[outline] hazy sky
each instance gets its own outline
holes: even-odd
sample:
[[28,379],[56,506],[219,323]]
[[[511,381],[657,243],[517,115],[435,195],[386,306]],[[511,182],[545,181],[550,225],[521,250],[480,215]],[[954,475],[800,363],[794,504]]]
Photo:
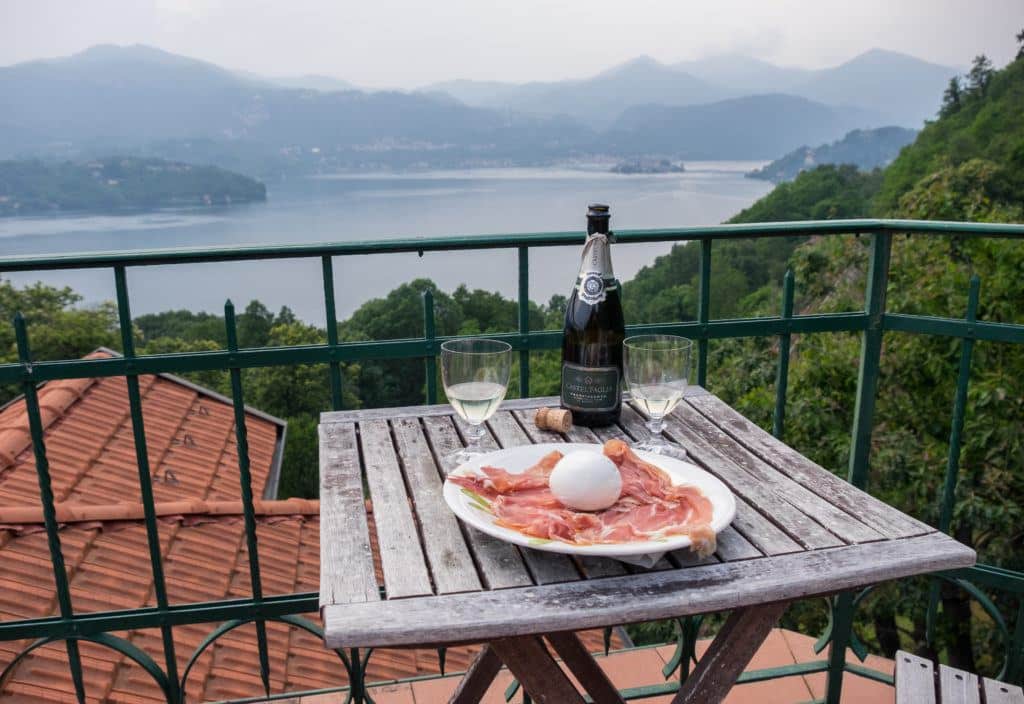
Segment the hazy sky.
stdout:
[[976,53],[985,52],[1001,66],[1014,54],[1014,36],[1024,25],[1024,0],[501,0],[45,0],[0,0],[0,66],[36,58],[70,54],[98,43],[149,44],[230,67],[268,74],[322,73],[367,86],[411,87],[455,77],[517,81],[585,76],[642,53],[667,62],[737,51],[783,64],[817,67],[835,64],[874,46],[898,50],[943,64],[965,67]]

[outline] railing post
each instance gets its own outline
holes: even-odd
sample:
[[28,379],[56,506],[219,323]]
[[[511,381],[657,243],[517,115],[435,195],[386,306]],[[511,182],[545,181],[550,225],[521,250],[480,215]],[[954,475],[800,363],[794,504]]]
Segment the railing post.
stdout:
[[[963,337],[961,344],[961,353],[952,413],[949,445],[944,483],[940,500],[938,529],[945,533],[949,532],[951,526],[959,471],[961,450],[961,438],[964,424],[974,342],[971,337]],[[928,605],[926,615],[926,641],[933,645],[940,592],[938,581],[933,579],[930,584]],[[976,323],[980,289],[980,278],[975,274],[970,281],[965,319],[969,323]]]
[[337,318],[335,304],[333,268],[333,262],[331,255],[324,255],[322,259],[322,273],[325,304],[327,340],[330,349],[329,353],[332,359],[329,363],[332,403],[332,410],[341,410],[343,405],[342,382],[340,364],[336,359],[338,341]]
[[868,319],[862,339],[851,444],[848,479],[854,486],[864,489],[867,483],[872,429],[879,376],[886,294],[891,248],[891,234],[887,231],[879,231],[872,235],[871,250],[867,278],[865,309]]
[[436,326],[433,295],[429,289],[422,293],[423,303],[424,335],[426,346],[425,366],[426,374],[426,404],[437,404],[437,366],[435,345],[436,341]]
[[[790,356],[791,336],[788,330],[779,336],[779,358],[775,386],[776,393],[775,408],[773,418],[773,435],[777,438],[782,439],[784,430],[786,399],[787,395],[789,360]],[[792,318],[793,310],[794,286],[793,271],[788,269],[784,277],[781,316],[783,320],[788,322]]]
[[851,641],[854,606],[854,594],[850,592],[844,592],[836,596],[831,606],[831,636],[829,650],[825,703],[830,704],[839,704],[845,669],[845,663],[846,651]]
[[703,237],[700,241],[701,253],[698,307],[698,320],[701,326],[701,335],[698,342],[697,382],[701,387],[706,387],[707,379],[708,338],[708,329],[710,302],[711,252],[712,239]]
[[[154,593],[158,608],[165,612],[169,606],[162,561],[160,539],[157,525],[151,473],[138,374],[125,373],[136,458],[148,545],[154,581]],[[120,265],[114,268],[117,305],[121,338],[124,357],[130,362],[136,355],[125,267]],[[172,628],[163,624],[161,631],[171,698],[177,701],[179,684]]]
[[[244,401],[240,368],[233,363],[230,367],[230,375],[234,415],[241,495],[253,600],[257,613],[261,610],[263,598],[257,543],[256,525],[247,437],[246,412]],[[269,659],[265,620],[257,616],[255,621],[261,678],[266,695],[270,695]],[[228,351],[237,354],[238,348],[234,306],[229,299],[225,305],[225,320]]]
[[[54,577],[58,606],[62,619],[68,622],[68,634],[74,629],[70,621],[73,616],[73,610],[69,582],[60,539],[51,479],[35,382],[29,373],[32,367],[31,354],[25,321],[21,313],[17,313],[13,321],[19,362],[24,370],[23,390],[25,399],[44,520]],[[86,698],[78,640],[66,639],[65,644],[77,700],[80,704],[84,704]]]
[[519,372],[520,398],[527,398],[529,394],[529,261],[529,248],[521,245],[518,249],[518,273],[519,277],[518,298],[518,325],[520,336],[520,343],[522,347],[519,354]]
[[1010,656],[1007,668],[1006,681],[1010,682],[1019,686],[1024,685],[1024,597],[1021,597],[1018,609],[1014,633],[1011,643]]
[[[851,443],[848,480],[855,486],[864,490],[867,482],[875,404],[878,387],[886,296],[891,248],[891,232],[877,230],[872,236],[866,288],[865,309],[867,320],[862,339]],[[845,667],[845,653],[851,638],[854,606],[852,592],[837,595],[833,608],[833,624],[826,692],[826,704],[839,704]]]

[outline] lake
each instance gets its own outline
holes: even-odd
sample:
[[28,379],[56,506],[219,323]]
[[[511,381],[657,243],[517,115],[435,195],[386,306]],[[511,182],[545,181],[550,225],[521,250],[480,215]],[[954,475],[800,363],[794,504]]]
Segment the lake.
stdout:
[[[595,168],[517,168],[394,174],[340,174],[268,184],[268,202],[250,205],[118,215],[0,218],[0,253],[7,255],[275,243],[330,242],[408,237],[585,229],[585,206],[590,202],[610,203],[613,229],[659,228],[717,224],[769,192],[772,184],[742,177],[762,162],[692,162],[683,174],[617,175]],[[219,312],[228,297],[240,308],[254,298],[275,310],[287,304],[303,319],[322,326],[325,321],[319,259],[135,268],[128,270],[133,315],[179,308]],[[472,252],[370,255],[334,259],[338,316],[344,319],[364,301],[382,296],[401,283],[420,277],[430,278],[448,292],[461,283],[514,297],[517,290],[517,255],[513,249]],[[580,246],[531,250],[530,298],[544,303],[554,294],[568,294],[577,271]],[[37,280],[74,288],[90,303],[114,299],[113,275],[105,269],[10,275],[17,284]],[[615,244],[612,255],[617,276],[624,281],[671,248],[671,244]]]

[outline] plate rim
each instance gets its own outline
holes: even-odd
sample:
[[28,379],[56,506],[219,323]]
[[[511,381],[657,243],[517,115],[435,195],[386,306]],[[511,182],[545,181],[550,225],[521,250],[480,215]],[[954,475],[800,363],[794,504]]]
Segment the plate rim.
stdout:
[[[491,451],[460,465],[446,474],[443,486],[443,496],[450,509],[458,519],[467,525],[504,542],[537,550],[566,554],[602,557],[631,556],[660,554],[692,546],[692,539],[684,534],[663,539],[589,545],[576,545],[553,539],[547,540],[531,537],[514,530],[497,526],[490,522],[479,520],[468,505],[459,485],[449,481],[449,477],[471,471],[474,464],[478,465],[488,457],[512,453],[529,448],[545,453],[556,449],[565,452],[566,446],[575,450],[599,450],[604,445],[595,443],[549,442],[515,446]],[[667,457],[644,451],[633,450],[640,458],[655,465],[676,479],[671,467],[667,469],[657,461],[664,460],[681,463],[702,475],[702,480],[719,487],[727,499],[723,502],[713,502],[712,528],[717,535],[732,523],[736,512],[736,497],[726,483],[694,462]],[[724,511],[720,517],[716,514],[720,508]]]

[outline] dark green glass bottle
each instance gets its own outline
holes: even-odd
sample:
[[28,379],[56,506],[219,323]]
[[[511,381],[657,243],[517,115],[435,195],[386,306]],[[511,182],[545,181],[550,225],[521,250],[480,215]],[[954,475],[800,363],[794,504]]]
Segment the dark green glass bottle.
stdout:
[[591,427],[611,425],[618,420],[621,408],[621,390],[624,330],[624,320],[621,302],[621,288],[614,276],[610,253],[609,209],[607,205],[594,204],[589,206],[587,216],[587,239],[584,246],[579,275],[569,298],[564,325],[561,389],[561,406],[572,411],[574,424]]

